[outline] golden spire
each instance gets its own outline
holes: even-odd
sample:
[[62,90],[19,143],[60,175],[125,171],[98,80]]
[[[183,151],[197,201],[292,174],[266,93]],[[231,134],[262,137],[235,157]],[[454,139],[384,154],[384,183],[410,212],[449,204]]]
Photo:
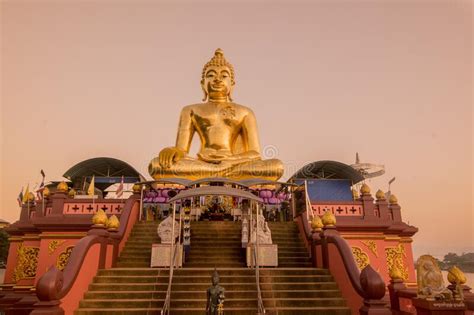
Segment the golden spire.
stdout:
[[360,190],[361,194],[363,195],[370,194],[370,190],[371,191],[369,186],[368,185],[364,183],[361,187]]
[[398,268],[396,264],[393,264],[392,268],[390,268],[389,273],[390,278],[393,280],[403,280],[403,276],[400,269]]
[[68,195],[70,198],[74,198],[76,194],[76,192],[72,187],[71,189],[68,193]]
[[136,183],[135,183],[132,188],[133,193],[140,193],[142,189],[142,186],[140,184]]
[[379,200],[385,200],[385,195],[383,191],[379,189],[376,193],[376,199]]
[[27,198],[28,202],[33,202],[35,199],[35,195],[31,192],[29,192]]
[[227,66],[231,72],[231,77],[233,84],[235,81],[235,75],[233,66],[225,59],[223,50],[219,48],[215,51],[214,55],[209,62],[207,62],[203,68],[202,75],[202,80],[204,80],[205,74],[208,67],[213,66]]
[[67,183],[66,183],[63,181],[59,183],[56,188],[58,192],[66,192],[68,191],[68,187]]
[[48,198],[50,194],[50,191],[48,187],[45,187],[43,190],[43,196],[44,198]]
[[101,209],[100,208],[92,218],[92,222],[95,226],[96,225],[106,226],[108,221],[106,213]]
[[324,225],[320,217],[316,215],[315,215],[311,222],[311,225],[313,232],[320,231],[324,226]]
[[392,194],[391,194],[389,198],[389,204],[398,204],[398,200],[396,196]]
[[116,215],[113,215],[108,219],[107,224],[107,228],[110,230],[118,230],[119,226],[120,226],[120,222]]
[[331,211],[327,210],[324,214],[321,219],[324,226],[335,226],[336,222],[336,218],[334,214]]

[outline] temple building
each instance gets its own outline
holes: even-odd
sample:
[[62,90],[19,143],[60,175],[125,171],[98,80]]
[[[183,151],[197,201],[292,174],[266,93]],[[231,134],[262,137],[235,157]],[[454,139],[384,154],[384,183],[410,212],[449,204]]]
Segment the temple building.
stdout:
[[[284,162],[277,159],[263,159],[258,136],[257,119],[251,109],[233,101],[232,92],[235,86],[235,70],[218,48],[202,70],[201,87],[204,94],[203,102],[185,106],[181,110],[175,146],[164,148],[150,161],[148,169],[151,179],[147,179],[129,164],[116,158],[96,157],[78,163],[64,172],[64,181],[48,183],[38,196],[29,193],[22,203],[19,220],[6,227],[10,242],[4,282],[0,292],[0,309],[6,314],[77,314],[348,314],[474,314],[474,297],[459,270],[450,271],[446,288],[435,261],[426,255],[419,263],[416,275],[412,247],[413,237],[419,229],[404,222],[401,207],[395,194],[378,190],[374,193],[367,180],[372,175],[365,164],[348,165],[339,161],[315,161],[306,165],[283,181]],[[199,137],[201,145],[197,156],[189,156],[193,136]]]

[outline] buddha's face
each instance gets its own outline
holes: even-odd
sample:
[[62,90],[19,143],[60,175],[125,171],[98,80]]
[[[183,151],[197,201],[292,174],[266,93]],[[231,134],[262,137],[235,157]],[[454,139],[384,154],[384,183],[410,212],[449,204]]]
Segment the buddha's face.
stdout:
[[219,277],[218,275],[214,275],[212,278],[212,283],[214,286],[218,285],[219,281]]
[[209,66],[206,70],[204,77],[201,83],[203,89],[208,95],[210,100],[228,100],[234,83],[231,77],[231,73],[230,69],[226,66]]

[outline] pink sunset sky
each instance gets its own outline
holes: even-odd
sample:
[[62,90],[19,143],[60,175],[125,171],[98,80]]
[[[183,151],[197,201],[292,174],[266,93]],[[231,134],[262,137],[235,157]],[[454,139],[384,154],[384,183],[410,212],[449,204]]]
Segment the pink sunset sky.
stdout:
[[420,228],[414,239],[415,257],[426,252],[440,257],[448,252],[474,251],[473,178],[472,1],[225,1],[20,1],[1,1],[1,150],[0,217],[12,223],[20,217],[16,198],[21,188],[29,183],[31,188],[41,181],[40,170],[44,169],[48,180],[59,180],[68,168],[85,159],[101,156],[114,157],[128,162],[148,178],[147,164],[161,149],[174,144],[180,110],[184,105],[200,102],[202,94],[199,84],[202,68],[219,46],[236,69],[235,102],[252,107],[257,117],[262,147],[275,153],[286,165],[285,180],[306,163],[327,159],[352,164],[358,151],[362,161],[386,165],[386,175],[368,181],[373,193],[380,188],[387,191],[389,178],[397,176],[391,190],[398,197],[404,221]]

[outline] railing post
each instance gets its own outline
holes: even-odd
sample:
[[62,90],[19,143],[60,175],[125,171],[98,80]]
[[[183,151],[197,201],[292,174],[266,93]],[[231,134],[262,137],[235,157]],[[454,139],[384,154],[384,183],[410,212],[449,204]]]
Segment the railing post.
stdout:
[[258,233],[259,231],[259,205],[257,202],[256,208],[257,212],[256,217],[256,229],[255,233],[256,237],[255,244],[256,248],[255,267],[258,271],[258,257],[259,251],[258,253],[259,247]]
[[391,315],[392,313],[390,309],[387,306],[386,302],[382,300],[385,295],[385,283],[379,274],[369,265],[363,269],[360,275],[360,283],[362,288],[364,292],[364,296],[363,305],[359,311],[360,315]]
[[318,264],[317,259],[318,259],[317,246],[321,244],[322,236],[321,238],[322,233],[322,229],[324,226],[320,217],[316,215],[315,215],[311,223],[312,232],[311,237],[311,258],[313,267],[317,268]]
[[322,254],[323,268],[329,269],[329,253],[327,236],[335,234],[338,234],[335,224],[336,224],[336,218],[332,212],[328,210],[329,211],[326,211],[321,220],[324,226],[321,235]]
[[400,301],[398,295],[398,291],[406,289],[406,284],[405,286],[404,281],[397,267],[394,264],[394,266],[390,272],[390,284],[387,286],[389,291],[390,299],[391,310],[396,311],[400,311]]
[[52,195],[51,199],[52,207],[51,211],[51,215],[55,215],[58,216],[63,214],[63,210],[65,201],[67,198],[67,191],[63,191],[59,190]]
[[96,235],[101,237],[100,246],[100,251],[98,265],[98,269],[104,269],[105,267],[106,258],[107,252],[107,245],[108,241],[109,233],[104,225],[93,225],[87,234],[90,235]]
[[361,195],[360,199],[362,202],[364,214],[364,218],[365,220],[370,219],[368,220],[376,218],[375,214],[375,210],[374,199],[371,195],[369,186],[367,184],[363,184],[361,188]]

